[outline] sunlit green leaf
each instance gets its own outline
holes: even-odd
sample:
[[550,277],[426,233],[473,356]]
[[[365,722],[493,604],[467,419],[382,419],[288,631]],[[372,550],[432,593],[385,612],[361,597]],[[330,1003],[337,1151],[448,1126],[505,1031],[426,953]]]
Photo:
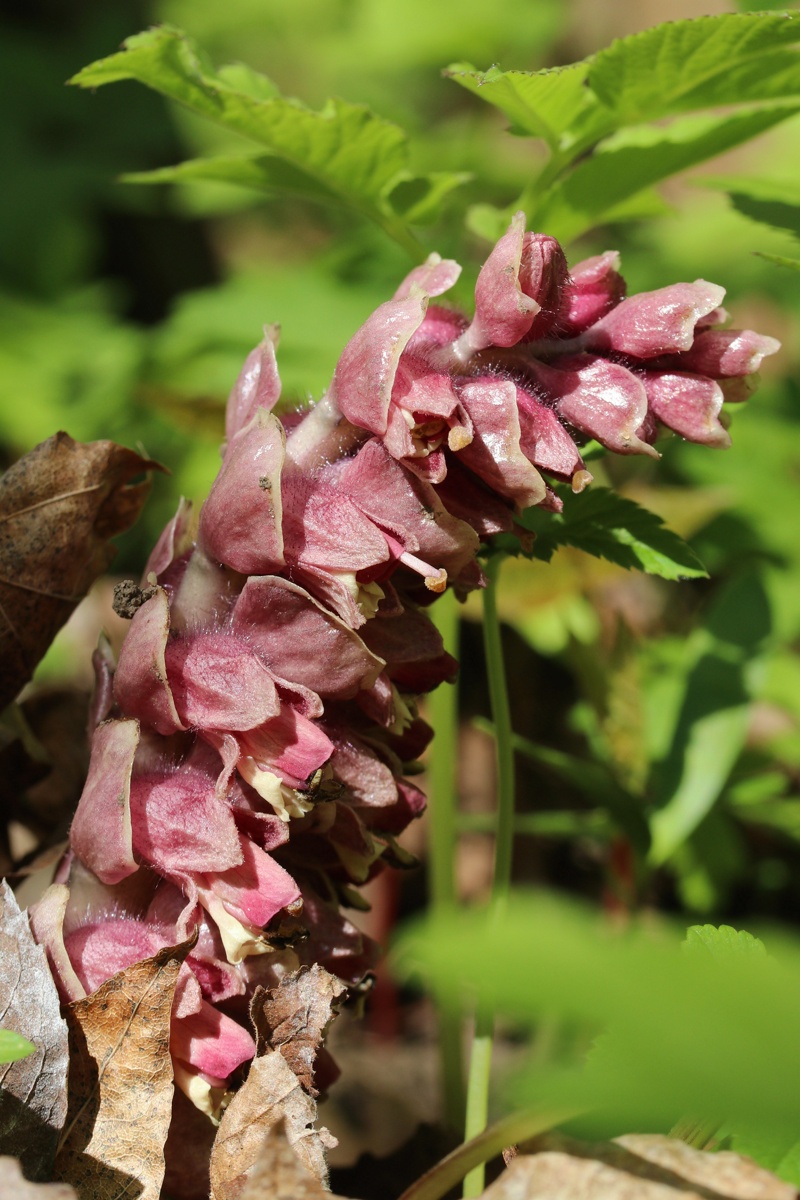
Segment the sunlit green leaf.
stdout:
[[[317,113],[295,100],[281,96],[272,81],[246,67],[234,66],[215,70],[201,50],[177,28],[162,26],[127,39],[123,50],[82,69],[70,82],[90,89],[128,78],[138,80],[194,112],[268,148],[293,168],[287,177],[296,190],[303,176],[308,178],[307,192],[318,184],[321,199],[331,192],[347,205],[378,222],[411,250],[413,243],[394,212],[384,204],[384,196],[402,178],[407,178],[408,151],[407,136],[399,127],[376,116],[365,107],[333,98]],[[239,172],[238,183],[248,170],[249,187],[259,178],[261,186],[275,187],[275,164],[245,160],[235,168],[228,164],[224,170]]]
[[692,926],[687,931],[684,949],[692,953],[708,954],[713,958],[727,958],[731,956],[764,955],[766,951],[763,941],[746,931],[735,929],[729,925],[716,926],[708,924],[701,926]]
[[35,1051],[36,1047],[26,1038],[14,1031],[2,1029],[0,1033],[0,1064],[12,1063],[26,1057]]
[[538,228],[545,228],[563,241],[572,239],[599,223],[620,216],[613,212],[626,200],[637,195],[641,190],[749,140],[797,112],[798,106],[787,105],[741,111],[731,114],[681,117],[666,126],[639,126],[625,129],[604,142],[593,155],[581,162],[558,184],[546,193],[541,205],[532,207],[531,219]]
[[693,551],[680,537],[665,527],[660,518],[632,501],[604,488],[591,488],[577,495],[565,491],[563,495],[564,507],[562,514],[554,514],[534,508],[526,510],[522,518],[523,525],[536,533],[532,556],[548,562],[558,545],[569,545],[627,568],[634,568],[672,580],[706,577],[706,571]]

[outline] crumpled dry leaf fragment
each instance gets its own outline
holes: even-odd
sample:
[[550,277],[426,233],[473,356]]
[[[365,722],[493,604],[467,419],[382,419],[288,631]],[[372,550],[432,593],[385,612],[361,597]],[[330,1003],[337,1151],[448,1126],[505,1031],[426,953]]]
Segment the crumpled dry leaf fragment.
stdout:
[[0,1200],[78,1200],[74,1189],[65,1183],[40,1183],[30,1182],[24,1178],[18,1161],[10,1157],[0,1157]]
[[6,882],[0,883],[0,1025],[21,1034],[36,1046],[36,1052],[14,1063],[0,1065],[0,1153],[11,1153],[20,1160],[27,1178],[35,1180],[50,1178],[59,1136],[67,1113],[66,1093],[68,1061],[67,1025],[60,1015],[59,997],[43,949],[35,943],[25,914],[20,911],[13,893]]
[[172,1110],[173,1074],[169,1049],[170,1013],[179,969],[195,940],[191,939],[178,946],[166,948],[116,974],[91,995],[64,1007],[70,1034],[69,1102],[65,1130],[56,1160],[55,1177],[73,1185],[81,1200],[114,1200],[123,1196],[136,1196],[138,1200],[158,1200],[164,1173],[164,1149]]
[[328,1180],[324,1151],[337,1143],[327,1129],[315,1130],[316,1102],[303,1091],[297,1078],[279,1051],[270,1051],[253,1061],[247,1080],[233,1098],[222,1119],[211,1155],[210,1172],[212,1200],[238,1200],[259,1156],[266,1133],[283,1120],[288,1142],[305,1169],[324,1185]]
[[286,977],[273,989],[258,988],[252,998],[250,1013],[257,1037],[257,1052],[260,1056],[268,1049],[279,1050],[305,1090],[315,1098],[319,1093],[314,1083],[314,1063],[328,1026],[337,1013],[337,1003],[347,990],[343,983],[319,964],[302,967]]
[[149,480],[131,483],[136,476],[160,468],[158,464],[144,459],[132,451],[108,441],[80,444],[61,431],[42,443],[12,466],[0,479],[0,701],[0,708],[11,702],[28,679],[56,633],[115,554],[107,541],[130,527],[138,517],[149,488]]
[[301,1163],[288,1140],[283,1120],[269,1129],[263,1139],[259,1155],[249,1173],[243,1189],[239,1195],[239,1200],[345,1200],[331,1194],[315,1176],[311,1175]]
[[584,1143],[559,1135],[546,1135],[523,1146],[524,1151],[511,1161],[506,1171],[483,1194],[481,1200],[796,1200],[797,1190],[745,1157],[728,1152],[711,1153],[694,1149],[682,1141],[658,1135],[627,1135],[609,1143]]

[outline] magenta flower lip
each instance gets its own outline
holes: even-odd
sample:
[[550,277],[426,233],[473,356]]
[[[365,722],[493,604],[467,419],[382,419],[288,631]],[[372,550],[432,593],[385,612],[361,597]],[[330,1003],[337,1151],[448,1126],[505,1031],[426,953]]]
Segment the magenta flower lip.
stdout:
[[591,483],[580,445],[592,438],[614,453],[659,456],[653,444],[662,429],[716,448],[730,443],[719,413],[725,400],[745,397],[762,360],[779,347],[771,337],[724,329],[723,289],[702,279],[628,297],[615,251],[571,267],[554,238],[528,231],[519,212],[478,274],[473,319],[435,302],[459,278],[459,265],[432,254],[358,330],[344,349],[326,395],[310,410],[282,421],[272,412],[280,396],[275,326],[248,357],[228,401],[223,465],[197,518],[183,501],[146,564],[144,595],[116,664],[98,652],[92,763],[71,831],[71,854],[31,919],[66,999],[83,995],[122,967],[198,930],[197,942],[182,970],[171,1026],[177,1083],[206,1110],[255,1048],[249,1031],[216,1006],[270,986],[301,962],[319,962],[352,984],[374,963],[376,949],[340,911],[340,901],[398,855],[393,840],[424,807],[425,797],[403,772],[426,747],[432,732],[418,716],[417,697],[454,678],[456,668],[426,610],[448,585],[462,595],[485,582],[476,556],[481,542],[516,528],[515,516],[534,504],[558,511],[557,482],[579,491]]

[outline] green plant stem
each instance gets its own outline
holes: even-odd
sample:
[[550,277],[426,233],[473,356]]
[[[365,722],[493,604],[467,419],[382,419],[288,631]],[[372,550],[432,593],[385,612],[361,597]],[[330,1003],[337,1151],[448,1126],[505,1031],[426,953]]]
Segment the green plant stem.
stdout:
[[[458,753],[458,691],[456,686],[443,684],[433,692],[429,700],[429,715],[435,734],[429,770],[431,801],[429,809],[430,846],[429,855],[429,884],[432,912],[437,913],[453,909],[457,903],[454,867],[458,835],[457,821],[458,813],[457,771]],[[445,1123],[456,1132],[463,1127],[466,1106],[462,1038],[462,1012],[440,1004],[438,1011],[439,1045]],[[431,611],[447,651],[458,657],[459,610],[453,592],[448,589]]]
[[[510,891],[515,816],[513,732],[503,656],[500,624],[497,607],[497,590],[502,557],[493,555],[486,566],[488,584],[483,593],[483,631],[487,679],[495,738],[497,781],[497,800],[495,816],[495,849],[491,904],[496,917],[501,915]],[[494,1020],[493,1012],[478,1008],[469,1069],[465,1134],[467,1140],[476,1137],[486,1125],[487,1117]],[[464,1198],[480,1196],[484,1187],[484,1166],[482,1162],[464,1179]]]
[[460,1146],[413,1183],[401,1196],[399,1200],[439,1200],[474,1167],[495,1157],[507,1146],[526,1141],[580,1115],[581,1110],[574,1108],[554,1110],[528,1110],[514,1113],[485,1129],[479,1136]]

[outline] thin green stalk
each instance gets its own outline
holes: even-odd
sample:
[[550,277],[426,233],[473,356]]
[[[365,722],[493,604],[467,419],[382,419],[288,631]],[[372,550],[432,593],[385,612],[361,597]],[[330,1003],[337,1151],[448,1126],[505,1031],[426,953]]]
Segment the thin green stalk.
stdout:
[[[514,833],[514,746],[497,604],[498,579],[502,560],[500,556],[492,556],[486,567],[488,584],[483,593],[483,631],[487,678],[495,737],[497,780],[497,794],[492,904],[495,914],[499,915],[505,905],[510,889]],[[479,1010],[476,1017],[476,1026],[471,1055],[467,1091],[467,1113],[465,1135],[467,1140],[475,1137],[486,1127],[493,1037],[493,1013]],[[484,1165],[480,1163],[464,1180],[464,1198],[480,1196],[484,1188]]]
[[[431,802],[428,812],[430,825],[429,882],[432,912],[437,913],[454,909],[457,901],[454,867],[458,835],[457,821],[458,813],[457,771],[458,753],[458,692],[456,686],[443,684],[431,694],[428,713],[435,732],[429,770]],[[440,1005],[438,1013],[439,1041],[445,1123],[455,1130],[462,1129],[466,1105],[462,1041],[462,1012]],[[459,609],[452,591],[448,589],[431,610],[448,653],[458,656]]]

